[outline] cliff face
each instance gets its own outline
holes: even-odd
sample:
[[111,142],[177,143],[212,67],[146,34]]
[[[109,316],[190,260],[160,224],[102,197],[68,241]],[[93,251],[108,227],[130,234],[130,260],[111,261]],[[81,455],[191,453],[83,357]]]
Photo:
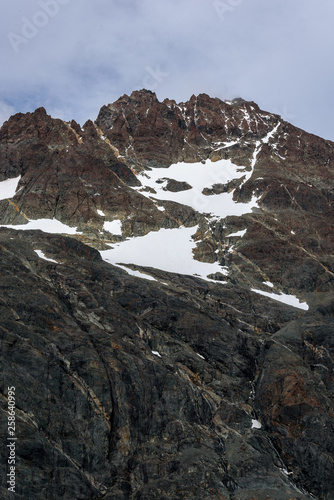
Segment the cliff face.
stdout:
[[[2,356],[1,403],[6,421],[7,386],[16,386],[17,498],[28,499],[60,498],[159,499],[332,499],[334,483],[331,464],[334,459],[333,296],[333,208],[334,144],[307,133],[241,99],[226,103],[203,94],[179,105],[169,100],[160,103],[152,92],[138,91],[102,108],[95,123],[89,121],[83,126],[50,118],[42,108],[31,114],[13,116],[0,130],[1,350]],[[3,473],[1,497],[11,498]]]

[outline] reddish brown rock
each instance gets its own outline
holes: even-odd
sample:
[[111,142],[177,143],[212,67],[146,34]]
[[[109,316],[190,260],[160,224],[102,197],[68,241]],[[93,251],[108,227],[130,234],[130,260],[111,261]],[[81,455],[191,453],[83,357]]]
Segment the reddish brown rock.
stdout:
[[[17,193],[10,203],[6,200],[0,202],[1,224],[25,223],[27,219],[55,218],[68,225],[76,227],[92,239],[92,243],[112,237],[101,232],[105,220],[124,219],[124,236],[143,234],[161,227],[177,227],[173,216],[169,217],[159,211],[154,203],[131,188],[140,184],[133,172],[125,163],[117,159],[118,151],[103,135],[96,125],[89,121],[82,128],[76,123],[69,124],[62,121],[51,119],[42,107],[33,113],[14,115],[2,128],[0,134],[0,175],[2,180],[22,175]],[[132,219],[136,221],[129,232],[127,221]],[[97,210],[104,212],[105,218],[98,214]]]
[[[302,131],[241,98],[228,103],[202,94],[180,104],[167,99],[161,103],[151,91],[136,91],[101,109],[97,122],[87,121],[84,126],[52,119],[42,108],[33,113],[15,115],[0,129],[0,180],[22,176],[14,199],[0,201],[0,224],[25,223],[27,219],[54,218],[84,231],[79,240],[33,231],[0,230],[2,268],[0,274],[3,381],[11,376],[18,389],[18,430],[22,443],[18,452],[21,476],[19,498],[33,500],[46,497],[132,499],[225,498],[243,500],[333,499],[334,488],[331,464],[334,460],[333,299],[333,242],[334,144]],[[137,171],[184,161],[193,161],[227,159],[254,171],[248,181],[213,182],[206,189],[208,212],[211,198],[232,190],[235,202],[247,202],[256,194],[259,206],[246,215],[218,220],[175,202],[155,199],[153,188],[140,188]],[[196,226],[194,258],[206,262],[218,261],[227,271],[211,275],[218,283],[129,264],[129,269],[143,271],[158,281],[139,280],[102,261],[96,247],[151,231],[183,225]],[[251,289],[289,294],[308,301],[309,312],[254,293]],[[191,185],[167,177],[166,193],[187,191]],[[103,222],[118,219],[122,224],[122,236],[103,231]],[[6,411],[5,385],[2,386],[2,410]],[[51,262],[36,255],[40,248]],[[3,498],[8,492],[2,483]]]

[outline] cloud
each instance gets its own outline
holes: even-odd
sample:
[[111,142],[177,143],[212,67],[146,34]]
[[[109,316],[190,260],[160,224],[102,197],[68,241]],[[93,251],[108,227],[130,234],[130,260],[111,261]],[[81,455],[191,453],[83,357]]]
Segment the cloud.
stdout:
[[288,109],[294,123],[303,128],[333,139],[331,109],[333,105],[332,91],[334,72],[331,63],[333,48],[332,21],[334,13],[334,5],[331,0],[324,0],[320,5],[311,0],[271,0],[270,4],[261,0],[170,0],[163,2],[151,0],[54,0],[17,0],[3,6],[0,22],[0,31],[5,34],[0,49],[0,65],[5,68],[0,84],[0,94],[4,100],[23,112],[31,111],[40,105],[68,120],[74,118],[81,123],[96,116],[100,107],[135,89],[150,87],[162,99],[168,96],[182,102],[194,94],[204,92],[223,99],[239,96],[256,101],[266,110]]
[[0,127],[2,126],[4,122],[8,120],[8,118],[14,114],[16,112],[15,111],[14,107],[9,105],[2,101],[0,101]]

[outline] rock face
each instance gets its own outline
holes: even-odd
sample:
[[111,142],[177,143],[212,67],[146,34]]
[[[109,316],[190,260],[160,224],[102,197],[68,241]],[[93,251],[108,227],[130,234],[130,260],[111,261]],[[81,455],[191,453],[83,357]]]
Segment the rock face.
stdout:
[[[219,146],[224,140],[255,139],[269,131],[271,125],[277,123],[278,117],[265,112],[261,112],[256,104],[252,102],[238,101],[228,104],[218,99],[213,99],[206,95],[192,96],[188,102],[178,104],[174,101],[166,99],[161,103],[153,92],[143,91],[135,91],[129,96],[125,95],[113,104],[102,107],[96,122],[110,140],[131,163],[138,166],[166,166],[179,161],[196,161],[211,157],[220,157]],[[242,147],[235,148],[234,157],[247,158],[247,148]]]
[[[334,499],[333,463],[334,459],[333,224],[334,144],[307,133],[241,99],[226,103],[203,94],[179,105],[167,99],[161,103],[151,91],[136,91],[101,109],[95,124],[89,121],[83,126],[50,118],[42,107],[33,113],[15,115],[0,129],[1,373],[1,406],[3,421],[7,421],[8,387],[15,387],[16,417],[16,498],[26,500],[64,498],[130,500],[171,499],[274,500]],[[162,256],[160,266],[142,264],[143,252],[135,249],[129,261],[124,245],[177,228],[193,228],[191,259],[207,270],[204,274],[171,272],[167,245],[145,250]],[[30,229],[30,223],[41,219],[56,220],[78,230],[70,238],[63,229],[56,234]],[[118,247],[124,250],[126,268],[108,263],[108,258]],[[193,163],[192,175],[174,176],[175,162]],[[12,498],[4,466],[1,477],[1,498]],[[9,179],[19,182],[14,195],[7,198],[3,193]],[[208,180],[203,189],[198,187],[201,168],[207,168]],[[234,175],[209,169],[213,166],[234,168]],[[8,457],[6,429],[4,425],[4,464]]]

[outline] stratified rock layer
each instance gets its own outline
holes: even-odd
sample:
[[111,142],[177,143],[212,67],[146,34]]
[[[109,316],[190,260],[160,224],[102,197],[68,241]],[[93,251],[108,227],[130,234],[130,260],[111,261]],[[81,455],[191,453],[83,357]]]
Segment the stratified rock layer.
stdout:
[[[24,224],[33,219],[54,218],[83,232],[74,236],[0,228],[1,408],[6,423],[7,387],[16,387],[16,498],[27,500],[64,498],[130,500],[173,499],[268,500],[309,499],[330,500],[334,497],[333,466],[334,457],[333,294],[333,144],[293,127],[278,116],[260,110],[256,104],[238,100],[228,103],[202,95],[179,104],[167,99],[161,103],[151,91],[138,91],[102,108],[95,124],[89,121],[83,126],[50,118],[42,107],[33,113],[14,115],[0,130],[0,181],[21,176],[14,198],[0,200],[0,225]],[[207,199],[231,191],[235,201],[245,202],[257,195],[258,207],[246,215],[215,218],[177,202],[159,200],[141,184],[137,173],[168,166],[179,161],[193,162],[228,158],[251,174],[246,182],[241,178],[224,183],[218,179],[203,192]],[[220,262],[226,271],[212,275],[214,282],[152,268],[127,267],[150,279],[137,278],[103,261],[99,252],[110,244],[164,228],[176,228],[183,225],[194,228],[194,257],[203,262]],[[296,295],[310,304],[307,311],[262,296],[251,289]],[[165,193],[187,192],[192,185],[166,176]],[[104,227],[105,222],[119,221],[123,234],[113,234]],[[2,468],[1,497],[11,499]],[[7,453],[4,434],[4,458]]]
[[[247,498],[258,490],[257,498],[306,498],[282,471],[284,463],[276,454],[265,430],[251,428],[255,417],[252,389],[262,345],[267,336],[298,316],[296,310],[235,287],[207,284],[199,280],[162,273],[169,286],[137,279],[103,262],[96,251],[69,238],[30,232],[1,230],[3,299],[1,303],[3,380],[16,387],[17,407],[18,498],[118,498],[231,498]],[[35,249],[41,249],[47,257],[60,263],[49,262],[37,256]]]

